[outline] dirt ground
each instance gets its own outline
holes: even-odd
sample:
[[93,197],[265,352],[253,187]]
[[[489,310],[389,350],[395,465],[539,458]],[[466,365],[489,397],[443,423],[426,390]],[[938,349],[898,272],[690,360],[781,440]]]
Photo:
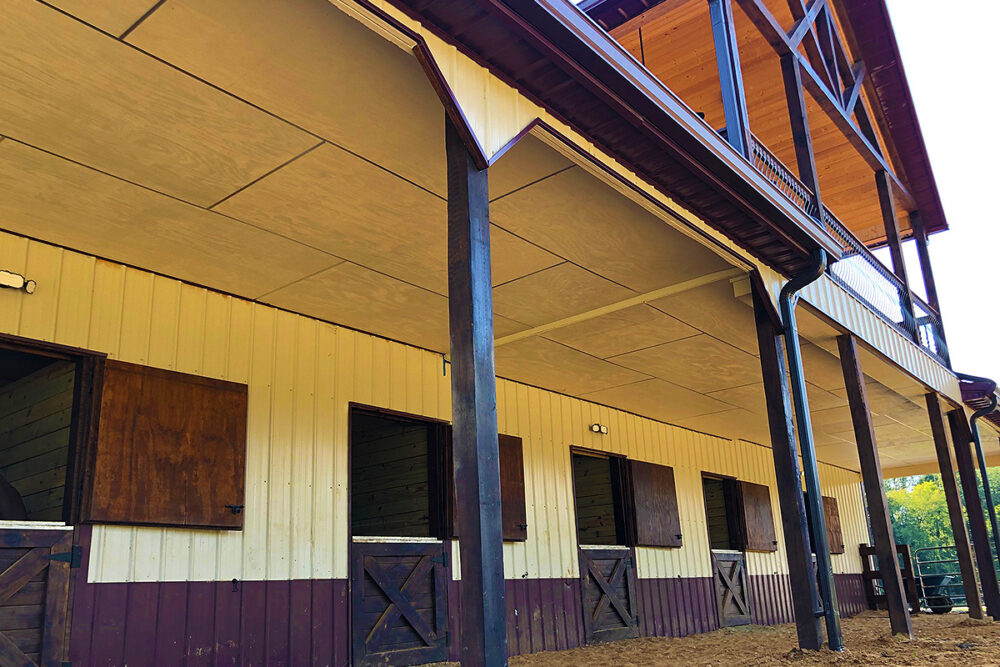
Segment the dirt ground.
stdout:
[[625,667],[663,665],[915,665],[933,664],[1000,665],[1000,623],[973,620],[962,614],[937,615],[922,614],[912,617],[916,640],[893,638],[889,632],[889,623],[885,612],[865,612],[842,622],[846,651],[838,654],[825,649],[819,652],[803,652],[796,648],[794,624],[775,626],[746,626],[679,638],[645,638],[515,657],[510,660],[511,667]]

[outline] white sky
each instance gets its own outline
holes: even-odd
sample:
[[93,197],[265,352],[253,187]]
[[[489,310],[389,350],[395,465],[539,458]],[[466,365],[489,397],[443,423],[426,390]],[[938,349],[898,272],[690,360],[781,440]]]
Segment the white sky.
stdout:
[[[995,166],[1000,147],[1000,134],[990,127],[998,119],[999,98],[994,60],[998,39],[994,29],[1000,20],[1000,3],[990,0],[950,0],[946,10],[940,0],[887,0],[902,58],[939,191],[951,230],[930,237],[931,254],[953,366],[956,370],[1000,380],[1000,318],[995,303],[1000,297],[994,280],[1000,261],[1000,232],[996,202],[1000,189]],[[915,260],[907,263],[909,274],[920,274]]]

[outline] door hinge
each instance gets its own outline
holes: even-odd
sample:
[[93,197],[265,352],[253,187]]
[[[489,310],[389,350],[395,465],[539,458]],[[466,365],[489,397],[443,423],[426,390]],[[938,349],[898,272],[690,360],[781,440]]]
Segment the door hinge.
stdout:
[[48,559],[53,561],[69,563],[70,568],[78,568],[81,566],[82,558],[82,546],[73,546],[70,551],[52,554],[49,555]]
[[447,550],[442,553],[440,557],[431,558],[431,562],[441,564],[445,567],[448,567],[449,563],[448,554]]

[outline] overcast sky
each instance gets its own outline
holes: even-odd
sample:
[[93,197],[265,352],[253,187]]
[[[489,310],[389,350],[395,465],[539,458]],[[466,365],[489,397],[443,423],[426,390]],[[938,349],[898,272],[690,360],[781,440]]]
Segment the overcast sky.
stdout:
[[[950,0],[945,11],[940,0],[887,0],[902,58],[950,230],[930,237],[931,256],[941,301],[942,315],[955,370],[1000,379],[1000,298],[994,278],[1000,265],[1000,217],[996,209],[1000,185],[997,181],[996,157],[1000,149],[1000,134],[990,127],[998,118],[998,78],[995,68],[996,26],[1000,20],[1000,4],[994,0]],[[907,264],[911,273],[920,271],[915,261]]]

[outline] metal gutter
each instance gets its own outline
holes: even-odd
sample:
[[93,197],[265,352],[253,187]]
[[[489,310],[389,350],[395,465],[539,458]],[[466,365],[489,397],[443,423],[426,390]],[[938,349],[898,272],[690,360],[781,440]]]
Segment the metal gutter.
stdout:
[[813,252],[813,263],[807,270],[789,280],[783,287],[779,296],[779,306],[782,318],[796,423],[807,493],[807,500],[812,537],[815,541],[816,567],[823,608],[816,613],[825,617],[829,649],[843,652],[844,647],[824,514],[817,462],[795,314],[795,308],[799,299],[798,291],[822,277],[827,265],[827,257],[823,249]]

